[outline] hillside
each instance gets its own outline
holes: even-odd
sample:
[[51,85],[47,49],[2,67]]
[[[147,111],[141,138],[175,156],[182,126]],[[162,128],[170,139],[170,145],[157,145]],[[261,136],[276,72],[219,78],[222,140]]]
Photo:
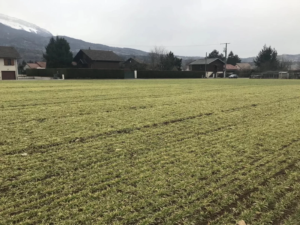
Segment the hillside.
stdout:
[[[19,52],[23,60],[33,60],[33,61],[42,59],[43,52],[50,39],[53,35],[48,31],[35,25],[22,20],[21,20],[0,14],[0,41],[1,45],[8,46],[14,46]],[[108,45],[96,44],[87,42],[73,38],[64,36],[70,44],[71,50],[73,53],[77,53],[79,49],[86,49],[90,48],[98,50],[106,50],[113,51],[117,54],[122,56],[123,55],[145,56],[148,53],[143,51],[129,48],[121,48],[106,46]]]

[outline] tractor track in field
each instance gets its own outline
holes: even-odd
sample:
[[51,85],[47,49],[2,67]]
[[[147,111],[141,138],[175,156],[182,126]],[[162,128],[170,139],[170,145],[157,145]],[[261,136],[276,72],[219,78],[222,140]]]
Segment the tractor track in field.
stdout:
[[[240,201],[242,201],[250,197],[250,195],[258,190],[258,188],[254,188],[249,190],[244,193],[238,195],[238,201],[236,201],[232,203],[227,207],[220,212],[219,212],[215,214],[211,215],[207,221],[212,221],[213,218],[219,217],[231,211],[231,208],[235,206],[239,200]],[[285,174],[285,170],[292,169],[298,161],[294,161],[294,162],[277,172],[270,177],[265,179],[262,183],[258,184],[259,185],[266,185],[269,179],[275,178],[277,177]],[[286,144],[279,149],[285,150],[284,149],[289,147],[294,143],[296,143],[296,140],[292,140],[290,144]],[[17,215],[26,211],[20,210],[22,211],[14,212],[11,215],[12,216]],[[72,195],[82,192],[82,190],[76,190],[78,191],[73,190]],[[44,203],[48,202],[49,204],[54,200],[49,199],[45,199]],[[200,197],[202,198],[206,198],[209,196],[209,192],[205,195]],[[231,183],[238,180],[234,179],[230,181],[226,181],[226,183],[230,182]],[[216,199],[211,203],[217,203],[217,199]],[[95,189],[96,192],[99,192],[100,189],[96,188],[98,189]],[[222,179],[226,178],[229,174],[227,176],[223,176]],[[103,189],[101,190],[104,191],[107,189]],[[224,187],[224,184],[220,186]],[[91,193],[95,193],[92,190]],[[300,137],[299,140],[297,141],[300,141]],[[109,184],[108,189],[110,186]],[[286,160],[282,161],[283,162]]]
[[[238,194],[237,197],[236,201],[227,206],[219,212],[211,216],[210,219],[215,218],[219,218],[225,215],[226,213],[230,213],[236,217],[237,217],[241,214],[239,213],[234,213],[233,208],[237,208],[239,202],[245,202],[251,195],[252,194],[260,190],[257,187],[252,189],[251,189],[242,194]],[[275,179],[281,176],[285,176],[287,170],[292,170],[296,168],[296,166],[295,166],[298,162],[299,161],[295,161],[279,171],[263,182],[258,185],[263,186],[265,186],[268,182],[271,179]],[[246,202],[246,208],[250,208],[251,207],[253,203],[249,201],[248,204]],[[285,193],[281,193],[283,197],[284,194]],[[280,196],[276,196],[279,198],[280,198]],[[289,190],[290,192],[293,190]],[[210,222],[213,220],[209,220]]]
[[[205,220],[205,224],[209,224],[213,219],[214,218],[221,217],[226,213],[231,213],[232,209],[232,208],[236,208],[238,204],[238,202],[241,202],[245,200],[251,196],[251,194],[259,190],[258,188],[254,188],[249,190],[242,194],[236,195],[238,196],[237,200],[229,205],[221,211],[218,213],[211,216],[210,217],[206,222]],[[283,168],[272,176],[260,184],[261,186],[265,186],[267,183],[269,179],[273,179],[278,177],[282,175],[286,175],[286,170],[291,170],[295,168],[296,168],[296,164],[300,161],[294,159],[293,163],[289,164],[287,167]],[[277,219],[278,222],[274,223],[274,224],[278,225],[286,218],[291,214],[293,213],[292,208],[293,210],[295,204],[291,204],[294,205],[285,210],[290,213],[289,215],[285,215],[283,219]],[[300,138],[298,139],[292,139],[289,144],[284,145],[280,148],[278,149],[281,151],[289,147],[295,143],[300,142]],[[264,164],[271,162],[273,160],[270,160],[266,162]],[[235,214],[233,215],[237,216],[240,214]],[[237,172],[238,171],[233,171],[233,173]],[[250,206],[252,204],[249,204],[249,208]],[[253,163],[252,161],[251,164]]]
[[[236,208],[237,207],[239,202],[245,202],[251,195],[252,194],[258,191],[260,189],[257,187],[248,190],[240,194],[237,194],[237,197],[235,201],[225,206],[224,207],[221,211],[214,213],[210,213],[209,211],[205,211],[206,216],[205,220],[201,219],[201,221],[195,221],[199,224],[209,224],[217,218],[224,216],[227,213],[232,213],[232,208]],[[280,176],[285,174],[285,170],[289,170],[293,169],[298,162],[299,161],[295,161],[287,166],[288,167],[283,168],[270,177],[267,178],[262,182],[256,185],[263,186],[265,186],[268,182],[270,179],[274,179]],[[215,200],[210,203],[212,204],[217,204],[218,200],[216,198]],[[209,197],[207,196],[200,196],[203,197]],[[234,194],[236,192],[234,192],[230,194]],[[247,206],[250,207],[250,204]],[[235,215],[238,216],[238,215],[239,214]],[[242,188],[244,187],[239,187]]]
[[[66,142],[60,142],[49,144],[33,146],[31,146],[17,150],[4,153],[3,155],[12,155],[19,154],[25,152],[39,152],[36,150],[54,147],[57,147],[65,144],[82,143],[90,142],[91,140],[96,139],[102,137],[122,134],[126,134],[145,129],[153,128],[161,126],[164,126],[193,119],[201,118],[202,117],[215,115],[217,113],[211,112],[207,112],[209,113],[202,113],[197,115],[185,117],[164,121],[159,123],[155,123],[139,127],[129,128],[125,128],[118,130],[114,130],[85,137],[77,137],[73,139]],[[255,107],[257,107],[260,105],[268,105],[265,103],[262,103],[258,104],[253,104],[245,106],[237,107],[229,109],[223,110],[221,110],[221,113],[227,113],[239,111],[243,109]],[[275,101],[273,102],[268,102],[268,104],[272,104],[281,101]],[[294,97],[290,99],[296,99],[300,97],[298,97]],[[285,101],[287,100],[286,98]]]
[[292,204],[289,204],[282,214],[282,215],[277,218],[273,223],[273,225],[282,225],[284,221],[294,214],[296,211],[300,201],[300,197],[296,198],[290,203]]
[[[197,221],[198,223],[196,224],[208,224],[214,220],[218,217],[220,217],[226,214],[226,213],[230,213],[233,207],[234,208],[238,203],[239,202],[248,199],[251,195],[251,194],[256,192],[259,188],[252,188],[254,189],[250,189],[245,192],[241,194],[237,195],[238,196],[237,200],[231,203],[225,208],[221,211],[217,213],[211,214],[210,217],[205,220]],[[299,161],[295,160],[293,162],[284,168],[283,168],[271,176],[271,177],[267,178],[262,182],[257,185],[265,186],[269,180],[269,179],[276,178],[280,176],[285,175],[285,171],[293,169],[298,162]],[[283,150],[289,147],[293,144],[300,141],[300,138],[296,140],[290,140],[292,141],[288,144],[284,145],[279,150]],[[242,170],[246,169],[250,169],[251,168],[240,168],[233,170],[231,173],[226,175],[227,176],[222,176],[222,180],[235,173]],[[274,160],[270,159],[263,163],[258,164],[258,165],[251,169],[251,170],[260,168],[263,165],[267,165],[265,164],[270,163]],[[206,194],[201,196],[200,198],[193,201],[194,202],[201,199],[209,197],[209,193]],[[232,179],[225,182],[232,184],[234,182],[240,180],[236,178]],[[210,203],[215,204],[216,204],[218,200],[216,199]],[[226,187],[228,185],[221,185],[222,187]],[[284,160],[280,162],[282,163],[287,161],[285,160]],[[258,161],[262,161],[264,159],[262,159]],[[209,214],[208,210],[206,214]],[[199,214],[200,212],[196,213]],[[253,160],[256,161],[258,160]]]
[[[207,113],[203,113],[193,116],[184,117],[176,119],[165,121],[158,123],[154,123],[149,125],[145,125],[140,127],[130,128],[125,128],[118,130],[114,130],[85,137],[77,137],[73,139],[66,142],[60,142],[49,144],[33,146],[29,146],[29,147],[5,153],[2,155],[12,155],[19,154],[23,152],[35,152],[36,150],[54,147],[57,147],[66,144],[79,143],[83,143],[90,142],[91,140],[106,136],[110,136],[118,134],[125,134],[132,133],[132,132],[144,129],[158,127],[185,121],[189,120],[203,117],[207,116],[211,116],[215,114],[214,112],[209,112]],[[283,101],[281,100],[279,101],[270,102],[263,104],[265,103],[254,104],[223,110],[220,111],[223,113],[227,113],[239,111],[239,110],[248,108],[257,107],[260,105],[267,105]],[[292,98],[282,100],[284,101],[293,99],[297,99],[300,97],[294,97]]]

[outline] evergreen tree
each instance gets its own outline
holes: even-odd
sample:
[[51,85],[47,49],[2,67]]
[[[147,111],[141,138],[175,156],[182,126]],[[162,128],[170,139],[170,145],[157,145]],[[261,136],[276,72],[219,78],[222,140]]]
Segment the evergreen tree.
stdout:
[[73,55],[70,50],[70,46],[68,42],[63,38],[57,37],[56,38],[52,37],[49,43],[46,47],[46,52],[43,56],[47,63],[47,68],[67,68],[71,66]]
[[164,55],[161,56],[161,69],[164,70],[171,70],[175,67],[179,70],[181,69],[182,59],[180,59],[174,55],[174,53],[170,51],[168,54]]
[[208,58],[217,58],[223,61],[225,61],[225,56],[221,53],[220,55],[219,52],[217,50],[213,50],[209,55]]
[[235,54],[231,51],[228,56],[227,63],[228,64],[234,65],[234,67],[237,63],[241,63],[241,60],[238,55],[233,55]]
[[26,64],[26,63],[23,59],[22,63],[18,63],[18,73],[21,74],[25,74],[24,66],[25,68]]
[[254,60],[255,65],[261,70],[263,71],[272,70],[277,70],[279,67],[279,61],[277,58],[278,53],[277,52],[275,48],[268,47],[265,45],[258,55]]

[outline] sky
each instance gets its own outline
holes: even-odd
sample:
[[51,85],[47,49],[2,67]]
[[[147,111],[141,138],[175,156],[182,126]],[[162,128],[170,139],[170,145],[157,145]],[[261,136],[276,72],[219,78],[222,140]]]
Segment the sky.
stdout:
[[215,49],[223,53],[224,47],[221,43],[230,43],[227,49],[244,58],[256,56],[265,44],[276,48],[279,54],[300,54],[300,24],[300,0],[294,0],[83,0],[53,0],[49,1],[33,0],[11,0],[9,1],[0,1],[0,13],[21,19],[39,26],[48,30],[54,35],[63,35],[91,42],[117,47],[126,47],[149,51],[156,46],[162,46],[180,56],[203,56]]

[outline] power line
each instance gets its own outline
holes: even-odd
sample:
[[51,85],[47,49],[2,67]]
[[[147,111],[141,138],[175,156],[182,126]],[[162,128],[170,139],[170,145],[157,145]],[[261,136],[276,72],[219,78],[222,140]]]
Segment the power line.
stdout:
[[[161,45],[164,47],[200,47],[213,46],[220,45],[218,44],[208,44],[206,45]],[[105,45],[114,46],[123,46],[138,47],[149,47],[160,46],[158,45],[135,45],[119,44],[107,44]]]

